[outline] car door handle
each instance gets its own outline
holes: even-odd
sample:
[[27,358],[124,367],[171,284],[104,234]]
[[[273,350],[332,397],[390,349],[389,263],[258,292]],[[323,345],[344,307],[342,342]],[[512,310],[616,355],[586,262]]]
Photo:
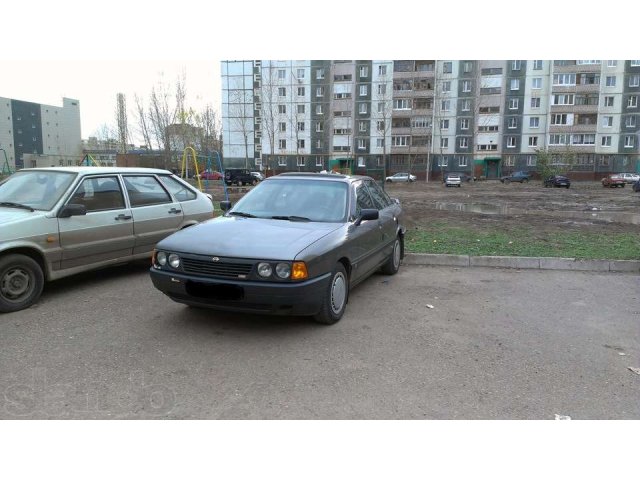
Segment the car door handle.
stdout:
[[176,214],[181,213],[181,210],[180,209],[172,208],[172,209],[167,212],[169,213]]
[[131,215],[127,215],[121,214],[116,217],[115,218],[116,221],[123,220],[129,220],[133,217]]

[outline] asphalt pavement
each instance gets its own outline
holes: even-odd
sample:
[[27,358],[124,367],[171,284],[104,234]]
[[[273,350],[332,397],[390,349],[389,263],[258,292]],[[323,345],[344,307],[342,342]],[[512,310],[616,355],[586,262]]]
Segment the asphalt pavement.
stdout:
[[146,264],[136,264],[85,274],[48,285],[39,304],[25,311],[0,315],[0,417],[6,419],[553,419],[558,415],[579,419],[640,419],[640,376],[627,367],[640,367],[640,277],[633,273],[426,266],[404,265],[396,276],[375,275],[353,291],[344,319],[332,326],[319,325],[306,318],[241,315],[194,309],[173,302],[152,287]]

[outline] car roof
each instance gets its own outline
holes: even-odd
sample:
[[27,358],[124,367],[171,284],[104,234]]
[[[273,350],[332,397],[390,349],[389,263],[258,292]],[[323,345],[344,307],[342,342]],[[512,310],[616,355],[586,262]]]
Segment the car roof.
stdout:
[[321,180],[351,182],[361,179],[371,179],[371,177],[359,175],[350,175],[331,173],[300,172],[286,172],[268,178],[265,180],[274,180],[288,178],[294,178],[308,180]]
[[61,166],[57,167],[27,168],[19,170],[21,171],[52,171],[78,173],[82,175],[97,174],[131,173],[145,173],[170,174],[169,170],[151,168],[137,167],[107,167],[85,166]]

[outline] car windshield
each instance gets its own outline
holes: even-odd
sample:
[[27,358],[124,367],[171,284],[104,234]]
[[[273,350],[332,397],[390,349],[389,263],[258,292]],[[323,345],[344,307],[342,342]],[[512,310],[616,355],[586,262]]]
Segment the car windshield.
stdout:
[[65,192],[76,176],[76,173],[70,172],[51,171],[43,170],[23,170],[17,172],[9,177],[0,184],[0,203],[10,203],[27,206],[37,210],[51,210]]
[[347,185],[343,182],[320,180],[306,180],[291,178],[268,180],[261,183],[244,196],[229,212],[230,215],[265,218],[274,218],[280,220],[326,222],[340,222],[345,220],[347,213]]

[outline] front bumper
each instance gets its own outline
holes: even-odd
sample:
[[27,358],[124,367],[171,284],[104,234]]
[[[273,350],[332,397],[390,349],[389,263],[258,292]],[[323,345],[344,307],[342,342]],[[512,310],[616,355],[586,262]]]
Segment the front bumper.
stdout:
[[262,314],[281,315],[313,315],[319,312],[331,277],[330,273],[303,282],[289,283],[250,281],[240,281],[202,277],[175,272],[159,270],[153,267],[150,270],[150,276],[155,287],[174,301],[190,305],[228,311]]

